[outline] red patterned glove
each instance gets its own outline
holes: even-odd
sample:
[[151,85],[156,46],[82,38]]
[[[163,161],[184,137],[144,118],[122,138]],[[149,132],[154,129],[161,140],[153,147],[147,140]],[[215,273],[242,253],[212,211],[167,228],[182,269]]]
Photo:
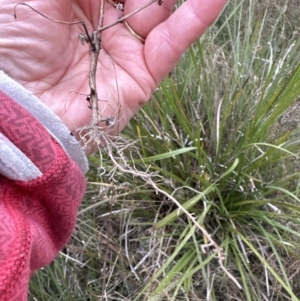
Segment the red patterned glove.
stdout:
[[[27,295],[29,279],[34,271],[50,263],[68,240],[74,228],[78,207],[83,197],[86,186],[84,175],[79,167],[65,152],[60,145],[51,136],[46,128],[32,115],[20,105],[8,96],[0,91],[0,132],[11,142],[37,167],[41,175],[34,179],[26,181],[20,181],[12,180],[0,174],[0,301],[27,300]],[[11,162],[9,157],[6,162]]]

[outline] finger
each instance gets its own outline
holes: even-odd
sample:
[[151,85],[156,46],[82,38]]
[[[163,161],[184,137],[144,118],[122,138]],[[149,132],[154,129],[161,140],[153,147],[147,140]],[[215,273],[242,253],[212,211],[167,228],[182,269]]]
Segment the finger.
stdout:
[[184,3],[164,22],[157,26],[148,36],[145,45],[145,58],[147,66],[157,84],[172,70],[185,50],[206,31],[209,25],[214,22],[226,4],[227,0],[189,0]]
[[[177,1],[178,0],[164,0],[162,4],[158,6],[158,2],[155,2],[148,7],[139,12],[128,19],[127,21],[131,28],[139,35],[144,38],[146,38],[153,28],[159,24],[167,19],[171,14]],[[139,8],[148,3],[151,0],[142,0],[138,1],[134,0],[127,0],[124,7],[124,13],[125,15]]]

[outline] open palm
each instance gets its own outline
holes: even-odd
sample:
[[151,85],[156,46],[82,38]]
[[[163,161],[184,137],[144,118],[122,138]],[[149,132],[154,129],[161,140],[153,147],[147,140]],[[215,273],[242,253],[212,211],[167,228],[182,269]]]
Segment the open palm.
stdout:
[[[131,34],[123,24],[118,24],[104,31],[101,37],[101,47],[97,72],[97,86],[101,116],[106,117],[119,116],[118,130],[121,130],[142,105],[146,102],[163,77],[170,72],[188,46],[204,33],[206,29],[217,17],[227,1],[223,0],[188,0],[172,14],[176,0],[164,0],[161,6],[155,3],[132,17],[128,21],[133,29],[147,40],[144,45]],[[67,25],[50,21],[25,6],[17,6],[17,20],[13,18],[14,8],[18,1],[2,0],[0,14],[0,68],[38,97],[58,115],[71,131],[88,123],[91,119],[91,112],[85,99],[90,92],[88,75],[90,68],[91,53],[89,44],[82,45],[78,38],[78,33],[85,33],[81,24]],[[35,9],[53,19],[69,22],[84,21],[89,32],[97,29],[99,21],[100,0],[47,0],[34,0],[25,2]],[[118,10],[108,2],[105,4],[104,25],[111,24],[134,9],[150,0],[125,0],[124,12]]]

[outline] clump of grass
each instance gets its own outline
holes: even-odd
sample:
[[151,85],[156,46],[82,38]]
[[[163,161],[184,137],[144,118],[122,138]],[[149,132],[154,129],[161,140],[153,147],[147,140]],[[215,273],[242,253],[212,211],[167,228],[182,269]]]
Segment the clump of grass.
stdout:
[[[127,147],[118,140],[115,149],[109,148],[109,154],[113,154],[114,162],[105,154],[91,157],[90,183],[72,240],[52,265],[38,272],[31,284],[31,300],[248,300],[300,300],[300,288],[297,280],[300,267],[298,250],[300,243],[299,164],[300,146],[298,125],[285,126],[287,121],[300,119],[297,110],[300,92],[300,47],[298,23],[291,18],[298,8],[295,1],[236,1],[232,0],[220,19],[201,40],[193,45],[177,67],[156,91],[151,102],[133,119],[122,135],[132,140]],[[125,170],[135,170],[134,175]]]

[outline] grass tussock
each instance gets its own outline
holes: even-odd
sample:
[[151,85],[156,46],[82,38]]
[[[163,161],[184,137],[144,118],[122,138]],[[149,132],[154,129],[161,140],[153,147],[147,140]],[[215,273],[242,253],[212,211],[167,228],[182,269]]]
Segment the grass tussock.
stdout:
[[299,21],[300,9],[298,0],[261,1],[257,0],[232,0],[216,23],[203,38],[192,46],[172,73],[163,81],[150,102],[133,119],[120,138],[105,151],[90,158],[89,187],[78,217],[76,229],[70,242],[51,265],[38,272],[31,281],[30,300],[194,300],[217,301],[230,300],[277,301],[300,300],[300,284],[299,280],[300,262],[299,250],[300,244],[300,167],[299,163],[300,149],[299,131],[300,109],[300,34]]

